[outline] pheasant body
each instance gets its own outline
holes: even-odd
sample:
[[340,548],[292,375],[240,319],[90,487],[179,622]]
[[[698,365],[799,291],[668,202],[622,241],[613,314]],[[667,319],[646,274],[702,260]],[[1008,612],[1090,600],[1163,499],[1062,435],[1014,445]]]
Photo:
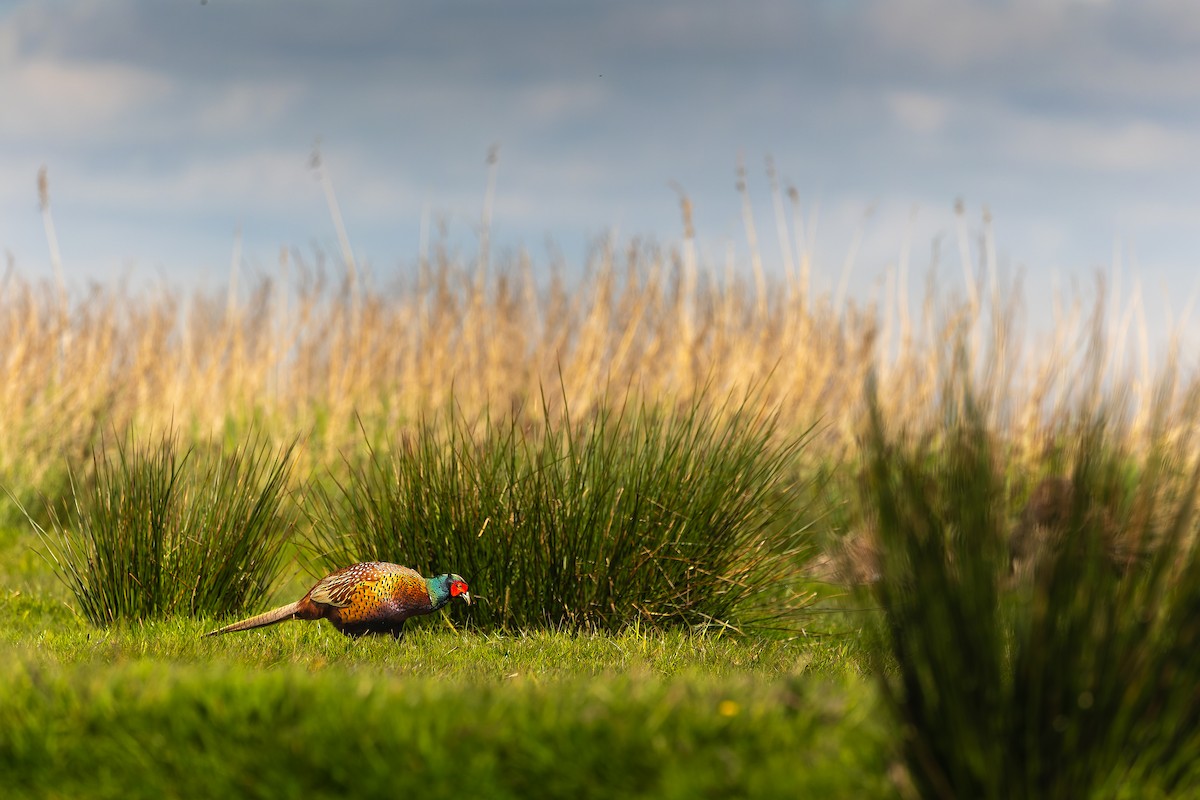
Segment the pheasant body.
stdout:
[[430,613],[443,607],[454,597],[460,597],[470,605],[468,586],[460,576],[449,573],[426,579],[413,569],[386,562],[364,562],[345,567],[321,579],[298,601],[210,632],[206,636],[252,629],[292,619],[311,620],[326,619],[343,634],[354,637],[370,633],[389,633],[398,638],[402,634],[404,623],[411,617]]

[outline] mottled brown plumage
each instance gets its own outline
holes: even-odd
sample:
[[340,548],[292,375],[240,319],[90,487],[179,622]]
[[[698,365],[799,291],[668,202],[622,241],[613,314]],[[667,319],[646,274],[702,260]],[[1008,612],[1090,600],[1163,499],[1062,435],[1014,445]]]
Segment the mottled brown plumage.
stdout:
[[426,579],[413,569],[386,562],[366,562],[352,565],[332,573],[319,581],[298,601],[210,632],[206,636],[235,632],[270,625],[290,619],[312,620],[327,619],[344,635],[357,636],[369,633],[389,633],[398,638],[407,619],[441,609],[452,597],[460,597],[469,605],[470,597],[466,582],[456,574],[445,574]]

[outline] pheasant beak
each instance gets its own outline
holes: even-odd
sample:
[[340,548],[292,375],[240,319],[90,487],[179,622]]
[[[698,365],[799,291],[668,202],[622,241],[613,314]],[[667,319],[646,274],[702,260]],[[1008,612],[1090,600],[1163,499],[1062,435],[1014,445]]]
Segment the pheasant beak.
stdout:
[[465,591],[458,595],[465,601],[467,605],[471,605],[471,598],[469,592]]

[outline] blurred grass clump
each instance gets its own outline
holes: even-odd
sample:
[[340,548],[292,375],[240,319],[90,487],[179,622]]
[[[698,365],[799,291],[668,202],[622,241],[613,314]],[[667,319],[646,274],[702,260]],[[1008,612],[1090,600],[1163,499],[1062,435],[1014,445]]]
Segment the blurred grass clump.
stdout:
[[418,425],[415,432],[380,449],[367,441],[341,473],[315,481],[307,503],[315,547],[325,569],[370,558],[405,563],[429,574],[453,570],[469,577],[479,601],[471,614],[476,625],[506,628],[561,627],[615,631],[629,625],[708,627],[789,626],[813,598],[803,587],[803,567],[816,550],[792,467],[808,435],[784,436],[776,413],[760,413],[749,399],[732,406],[698,401],[683,409],[597,407],[579,423],[564,410],[559,418],[543,403],[541,424],[528,424],[516,413],[505,423],[485,417],[473,424],[459,409]]
[[111,445],[99,444],[91,452],[91,467],[80,480],[71,482],[67,499],[46,498],[47,528],[31,518],[55,573],[68,586],[85,618],[96,624],[182,615],[211,617],[237,614],[264,604],[277,577],[292,521],[285,503],[295,444],[276,448],[262,435],[252,435],[239,445],[184,447],[176,431],[164,433],[156,440],[141,439],[132,430]]
[[[1040,538],[1039,547],[1012,549],[1006,505],[1010,484],[1030,477],[1009,470],[1005,442],[984,424],[991,398],[960,371],[945,387],[943,429],[922,435],[886,419],[870,394],[872,410],[864,439],[864,505],[870,509],[880,549],[880,576],[870,591],[882,609],[877,672],[898,724],[907,770],[920,797],[950,798],[1195,796],[1200,735],[1200,555],[1193,512],[1199,473],[1193,439],[1178,432],[1196,429],[1198,397],[1193,393],[1179,416],[1157,415],[1147,452],[1130,449],[1129,414],[1119,391],[1099,393],[1053,436],[1066,475],[1042,486],[1071,487],[1048,495],[1060,506],[1024,535]],[[1014,556],[1030,551],[1036,563],[1015,570]],[[1159,387],[1158,403],[1176,394],[1169,380]]]
[[[465,681],[440,675],[391,675],[385,662],[369,670],[344,666],[316,669],[287,664],[267,670],[238,664],[205,665],[138,662],[47,667],[0,656],[8,681],[0,697],[0,765],[5,777],[5,798],[64,797],[162,798],[179,796],[204,797],[300,798],[421,794],[446,785],[465,796],[493,798],[564,797],[583,798],[810,797],[888,797],[887,744],[878,720],[867,715],[871,697],[866,683],[816,679],[806,682],[754,672],[724,677],[688,673],[667,679],[643,673],[590,675],[590,664],[571,659],[576,675],[550,680]],[[865,708],[847,713],[840,695],[849,691]]]

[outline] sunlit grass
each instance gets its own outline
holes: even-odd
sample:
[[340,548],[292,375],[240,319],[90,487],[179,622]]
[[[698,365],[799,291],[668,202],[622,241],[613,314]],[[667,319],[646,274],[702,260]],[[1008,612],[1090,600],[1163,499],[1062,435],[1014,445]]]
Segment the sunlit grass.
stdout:
[[805,796],[888,797],[887,747],[870,712],[870,694],[861,683],[743,675],[720,679],[695,672],[668,680],[631,671],[545,682],[520,676],[465,684],[439,678],[381,675],[365,669],[274,667],[269,670],[140,662],[55,669],[6,659],[7,687],[0,695],[0,762],[6,766],[5,796],[140,797],[176,796],[184,785],[189,796],[278,798],[422,793],[446,785],[470,796],[496,798],[540,796],[689,798],[708,795],[752,797]]
[[292,461],[292,446],[276,450],[261,435],[228,449],[185,448],[174,431],[149,444],[131,436],[109,450],[100,446],[93,453],[93,467],[88,476],[72,482],[65,510],[57,508],[57,498],[48,500],[49,529],[44,531],[31,515],[29,523],[40,531],[44,550],[57,576],[69,587],[83,615],[97,624],[176,615],[204,616],[237,614],[264,601],[277,577],[290,523],[284,504]]
[[137,797],[172,796],[185,784],[190,796],[304,797],[406,791],[451,784],[478,797],[519,797],[535,790],[582,797],[796,796],[890,797],[888,766],[892,754],[871,682],[860,672],[867,659],[852,644],[628,629],[617,635],[546,632],[483,634],[450,630],[446,624],[412,630],[400,643],[387,636],[350,641],[325,623],[291,623],[220,639],[202,638],[207,623],[180,617],[95,628],[60,604],[25,595],[0,595],[0,720],[0,760],[7,796]]

